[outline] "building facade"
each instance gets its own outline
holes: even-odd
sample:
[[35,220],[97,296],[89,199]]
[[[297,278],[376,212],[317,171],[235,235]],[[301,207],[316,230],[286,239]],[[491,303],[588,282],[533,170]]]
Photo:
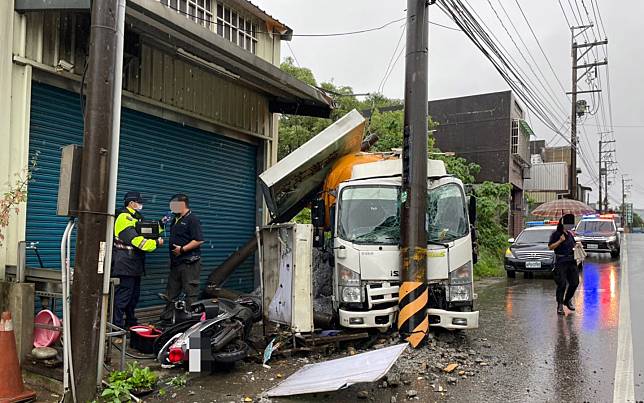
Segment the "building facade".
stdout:
[[480,166],[481,169],[476,182],[490,181],[500,183],[510,183],[512,187],[508,228],[511,235],[515,236],[522,230],[526,206],[524,202],[524,181],[530,175],[530,137],[533,133],[525,118],[525,112],[511,91],[500,92],[429,101],[429,114],[438,125],[434,135],[437,147],[444,152],[453,152]]
[[[167,212],[169,198],[180,191],[191,196],[191,206],[202,221],[205,235],[203,280],[220,263],[253,235],[256,225],[262,224],[265,216],[261,194],[257,187],[256,175],[277,161],[277,126],[280,112],[328,117],[332,106],[328,96],[279,70],[281,40],[290,40],[292,30],[246,0],[127,0],[117,206],[127,190],[141,191],[147,200],[144,214],[149,218],[158,218]],[[0,280],[17,266],[19,258],[16,245],[21,241],[32,242],[37,250],[27,249],[26,262],[33,273],[52,273],[60,268],[60,240],[68,218],[55,216],[61,146],[83,142],[83,107],[82,84],[85,80],[90,30],[89,10],[79,6],[83,1],[54,0],[50,1],[10,0],[0,2],[0,127],[0,137],[7,146],[0,149],[0,184],[8,184],[36,157],[36,165],[26,207],[12,217],[0,250]],[[168,254],[163,250],[149,256],[141,300],[141,306],[156,304],[156,293],[165,289]],[[251,290],[257,282],[252,261],[247,261],[229,281],[228,286],[242,290]]]

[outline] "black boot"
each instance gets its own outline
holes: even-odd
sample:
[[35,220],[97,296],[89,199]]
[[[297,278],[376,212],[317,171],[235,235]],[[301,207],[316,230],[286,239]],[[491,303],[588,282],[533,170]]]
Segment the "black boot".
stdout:
[[565,315],[564,308],[563,309],[563,304],[559,303],[558,302],[557,310],[557,314],[560,315]]
[[572,301],[573,300],[569,300],[569,301],[565,303],[565,306],[571,311],[575,311],[576,309]]

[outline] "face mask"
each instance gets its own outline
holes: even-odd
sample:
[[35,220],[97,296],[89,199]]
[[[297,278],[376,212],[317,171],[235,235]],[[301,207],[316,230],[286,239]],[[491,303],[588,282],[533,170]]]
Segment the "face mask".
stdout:
[[143,205],[138,203],[134,205],[133,208],[135,211],[140,212],[143,210]]

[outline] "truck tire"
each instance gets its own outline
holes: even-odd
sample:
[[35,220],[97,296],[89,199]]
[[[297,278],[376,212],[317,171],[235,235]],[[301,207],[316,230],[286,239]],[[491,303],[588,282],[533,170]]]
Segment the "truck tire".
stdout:
[[242,360],[247,357],[248,349],[248,345],[244,341],[240,339],[236,339],[231,342],[221,350],[212,354],[213,360],[217,363],[223,363],[228,364],[237,362]]
[[507,277],[511,278],[515,278],[516,276],[516,272],[513,270],[508,270],[506,271]]

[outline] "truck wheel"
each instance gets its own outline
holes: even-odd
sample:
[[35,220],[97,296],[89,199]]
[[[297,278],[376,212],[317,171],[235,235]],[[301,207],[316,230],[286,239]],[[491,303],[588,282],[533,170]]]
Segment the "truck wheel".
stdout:
[[213,354],[213,360],[218,363],[234,363],[243,360],[247,355],[248,349],[248,345],[244,341],[240,339],[236,339],[231,342],[221,350]]
[[507,270],[506,273],[507,273],[507,277],[511,278],[515,278],[516,276],[516,272],[513,270]]

